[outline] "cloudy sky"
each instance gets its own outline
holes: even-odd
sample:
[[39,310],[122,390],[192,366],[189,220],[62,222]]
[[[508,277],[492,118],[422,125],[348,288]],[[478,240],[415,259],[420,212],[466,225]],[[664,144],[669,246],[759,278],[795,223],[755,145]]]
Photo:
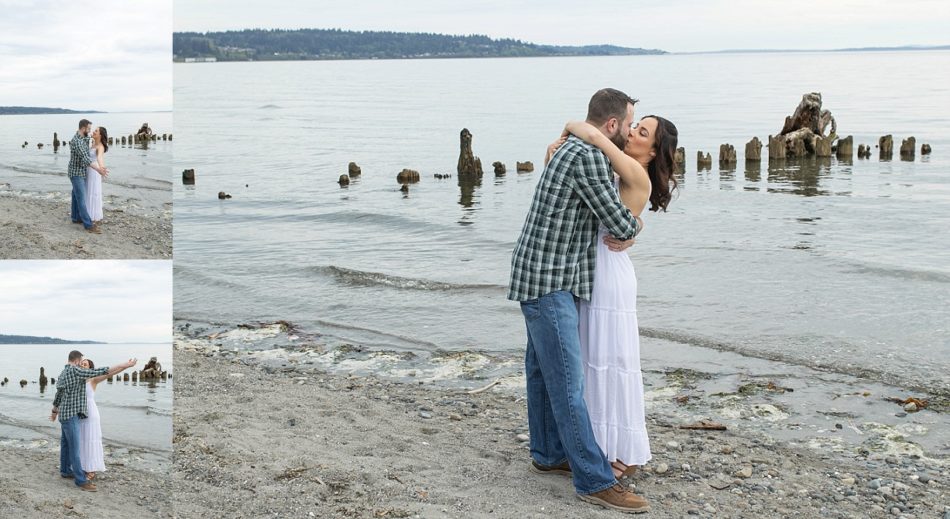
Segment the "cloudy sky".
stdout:
[[74,340],[95,340],[114,343],[171,342],[172,324],[172,270],[170,261],[110,261],[106,260],[38,261],[10,261],[0,261],[0,334],[46,336]]
[[950,3],[945,0],[799,0],[793,3],[786,0],[593,0],[585,2],[574,0],[493,0],[451,3],[441,0],[352,0],[344,1],[274,0],[175,0],[174,25],[175,31],[206,31],[251,28],[328,28],[432,32],[454,34],[486,34],[493,37],[510,37],[536,43],[573,45],[605,43],[682,52],[734,49],[820,49],[877,46],[950,44],[945,28],[950,26]]
[[82,110],[119,111],[147,111],[170,110],[172,106],[172,75],[171,56],[172,0],[152,0],[145,2],[98,0],[94,2],[0,0],[0,105],[57,107]]

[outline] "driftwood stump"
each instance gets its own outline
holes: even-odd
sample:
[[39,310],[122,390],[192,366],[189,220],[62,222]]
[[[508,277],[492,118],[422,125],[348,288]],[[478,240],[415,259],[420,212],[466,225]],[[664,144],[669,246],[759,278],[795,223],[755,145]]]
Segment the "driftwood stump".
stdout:
[[838,159],[851,159],[853,156],[853,137],[849,135],[848,137],[839,140],[837,146],[836,154]]
[[678,165],[684,165],[686,161],[685,156],[685,147],[680,147],[675,150],[674,156],[674,163]]
[[881,159],[890,159],[893,154],[893,139],[892,135],[888,134],[879,138],[879,151]]
[[753,137],[745,146],[745,152],[744,156],[746,161],[759,162],[761,161],[761,155],[762,143],[757,137]]
[[[802,156],[810,154],[821,156],[830,156],[831,143],[836,139],[836,122],[830,111],[822,108],[822,101],[821,94],[817,92],[804,94],[800,103],[792,115],[786,117],[785,123],[778,137],[783,140],[787,156]],[[781,158],[774,155],[772,148],[772,141],[770,136],[770,158]],[[826,135],[825,131],[830,125],[830,133]]]
[[900,149],[900,155],[904,158],[914,158],[916,151],[916,141],[915,137],[911,136],[906,139],[903,139]]
[[457,171],[460,177],[481,177],[483,173],[481,166],[480,159],[474,156],[472,149],[472,134],[467,128],[463,128],[460,133],[460,154],[458,162]]
[[735,149],[733,145],[729,144],[721,144],[719,151],[719,162],[720,166],[735,164],[737,161],[737,154]]

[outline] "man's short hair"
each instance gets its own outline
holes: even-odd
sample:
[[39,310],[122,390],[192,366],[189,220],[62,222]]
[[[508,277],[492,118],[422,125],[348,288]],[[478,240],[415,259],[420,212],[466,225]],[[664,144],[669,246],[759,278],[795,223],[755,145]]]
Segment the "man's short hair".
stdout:
[[611,118],[617,118],[623,120],[626,116],[627,104],[635,105],[639,100],[632,98],[623,92],[610,88],[605,88],[596,92],[590,100],[588,110],[587,121],[596,125],[601,125],[607,122]]
[[68,360],[71,362],[78,360],[80,360],[83,356],[83,354],[77,350],[74,350],[69,353]]
[[79,129],[81,129],[89,125],[91,125],[91,121],[90,121],[86,119],[81,119],[79,123]]

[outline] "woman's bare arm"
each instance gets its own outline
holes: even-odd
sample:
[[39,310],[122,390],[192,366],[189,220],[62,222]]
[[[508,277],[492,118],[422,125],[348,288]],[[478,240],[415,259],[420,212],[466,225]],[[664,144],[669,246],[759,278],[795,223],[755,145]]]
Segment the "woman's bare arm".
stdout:
[[612,167],[620,178],[620,194],[621,200],[633,214],[639,216],[647,202],[651,191],[651,185],[648,174],[642,165],[631,157],[627,155],[596,127],[584,121],[571,121],[566,124],[565,131],[575,135],[589,144],[596,146],[607,155]]
[[100,174],[104,177],[108,177],[108,171],[105,166],[104,161],[104,146],[98,144],[97,149],[97,163],[100,169]]

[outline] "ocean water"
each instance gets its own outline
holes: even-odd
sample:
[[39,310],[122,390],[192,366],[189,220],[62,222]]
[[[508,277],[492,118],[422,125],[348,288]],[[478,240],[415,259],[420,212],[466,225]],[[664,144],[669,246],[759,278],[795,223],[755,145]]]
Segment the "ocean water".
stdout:
[[[514,357],[524,354],[524,324],[517,304],[505,300],[511,254],[540,174],[545,149],[569,119],[582,119],[591,93],[609,85],[639,98],[636,115],[661,114],[677,124],[688,161],[669,213],[646,215],[646,229],[629,253],[639,276],[639,316],[648,355],[674,366],[681,360],[661,352],[666,340],[824,369],[945,395],[950,394],[950,245],[946,244],[950,222],[950,83],[945,80],[950,51],[687,55],[577,58],[175,64],[175,172],[194,167],[198,182],[192,187],[175,180],[175,318],[229,324],[283,319],[331,339],[388,349],[485,351]],[[918,153],[912,160],[880,160],[874,148],[871,159],[814,159],[747,165],[741,158],[745,141],[777,133],[806,92],[819,91],[838,122],[838,134],[872,146],[883,134],[894,134],[896,151],[903,137],[916,136]],[[486,173],[478,184],[460,183],[455,174],[461,128],[468,128]],[[739,166],[720,170],[715,159],[721,142],[737,146]],[[418,169],[423,180],[402,194],[394,177],[402,168]],[[335,183],[353,160],[363,173],[345,189]],[[698,171],[696,150],[713,153],[712,170]],[[516,174],[515,161],[534,161],[535,173]],[[491,163],[505,162],[508,175],[495,178]],[[933,155],[919,155],[920,143],[932,144]],[[217,200],[219,190],[234,198]]]
[[[174,375],[171,344],[125,344],[7,345],[0,345],[0,357],[3,361],[0,370],[0,380],[7,377],[10,381],[0,388],[0,440],[47,440],[58,445],[60,430],[59,424],[48,420],[56,389],[52,384],[42,389],[38,383],[40,368],[44,366],[46,377],[57,378],[66,363],[69,351],[77,349],[99,366],[115,365],[134,357],[138,359],[138,365],[122,374],[142,369],[152,356],[156,356],[163,369]],[[100,414],[104,443],[122,447],[142,449],[154,454],[170,456],[172,448],[173,377],[165,381],[129,382],[102,382],[97,386],[95,397]],[[28,380],[27,386],[19,386],[22,379]]]
[[[30,115],[0,115],[0,194],[25,196],[68,201],[71,189],[66,173],[70,155],[68,142],[74,135],[80,119],[87,118],[96,126],[104,126],[112,138],[119,140],[132,134],[146,121],[157,134],[172,133],[172,114],[168,112],[152,113],[117,113]],[[134,214],[149,215],[170,211],[172,196],[170,172],[172,165],[172,142],[160,141],[131,145],[114,144],[103,157],[110,172],[103,185],[104,204],[106,208],[121,208]],[[52,145],[54,132],[66,143],[56,150]],[[43,149],[37,148],[37,143],[44,143]]]

